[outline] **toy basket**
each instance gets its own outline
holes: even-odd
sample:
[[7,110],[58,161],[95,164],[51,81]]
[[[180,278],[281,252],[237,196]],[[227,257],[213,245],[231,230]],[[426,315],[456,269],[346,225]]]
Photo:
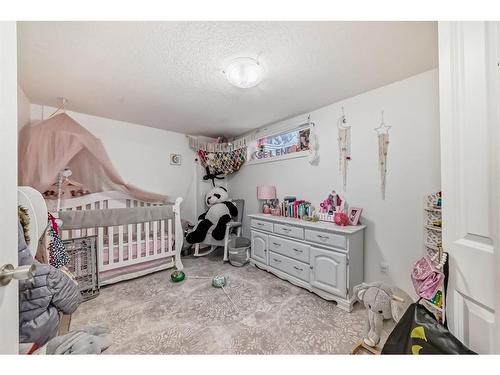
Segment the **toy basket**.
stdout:
[[229,241],[228,246],[229,261],[232,266],[241,267],[248,263],[250,256],[250,249],[251,243],[250,239],[243,237],[236,237]]
[[63,240],[64,245],[70,258],[70,262],[67,266],[68,270],[73,274],[78,285],[79,291],[81,292],[84,301],[97,297],[99,294],[99,286],[97,266],[96,243],[97,236],[89,236],[85,237]]

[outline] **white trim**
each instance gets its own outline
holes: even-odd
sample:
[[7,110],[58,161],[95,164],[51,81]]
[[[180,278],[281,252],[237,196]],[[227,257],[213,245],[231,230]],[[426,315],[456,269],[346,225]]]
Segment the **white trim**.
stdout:
[[[282,133],[298,128],[302,126],[307,126],[309,121],[308,115],[304,114],[303,115],[297,116],[281,121],[271,124],[260,127],[252,131],[237,137],[237,139],[246,139],[247,143],[254,140]],[[311,119],[311,124],[313,123]]]
[[244,164],[247,165],[253,165],[271,162],[281,161],[284,160],[298,158],[302,157],[306,157],[310,155],[310,151],[308,150],[304,150],[306,151],[301,151],[282,155],[278,156],[265,158],[261,159],[249,160]]

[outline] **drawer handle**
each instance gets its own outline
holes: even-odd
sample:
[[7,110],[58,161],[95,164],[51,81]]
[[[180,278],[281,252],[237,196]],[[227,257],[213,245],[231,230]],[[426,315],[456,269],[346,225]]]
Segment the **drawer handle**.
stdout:
[[273,241],[273,245],[277,246],[281,246],[281,244],[274,242]]
[[299,267],[295,266],[294,265],[294,269],[298,270],[299,271],[303,271],[303,269]]
[[257,225],[262,226],[265,224],[258,222],[257,221]]
[[281,260],[274,258],[273,259],[274,261],[278,263],[281,263]]
[[301,253],[303,253],[303,250],[298,249],[294,248],[292,249],[295,251]]
[[329,238],[329,236],[319,235],[317,235],[317,237],[323,240],[325,240]]
[[293,229],[288,228],[280,228],[284,231],[289,232]]

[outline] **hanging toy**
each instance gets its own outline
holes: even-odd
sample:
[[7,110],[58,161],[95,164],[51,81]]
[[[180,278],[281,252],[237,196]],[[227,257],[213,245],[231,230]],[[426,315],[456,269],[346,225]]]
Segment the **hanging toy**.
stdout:
[[211,180],[214,187],[215,187],[215,179],[221,180],[225,178],[219,176],[223,173],[222,172],[218,172],[216,171],[213,173],[210,172],[210,169],[207,165],[206,168],[206,174],[203,178],[204,181]]

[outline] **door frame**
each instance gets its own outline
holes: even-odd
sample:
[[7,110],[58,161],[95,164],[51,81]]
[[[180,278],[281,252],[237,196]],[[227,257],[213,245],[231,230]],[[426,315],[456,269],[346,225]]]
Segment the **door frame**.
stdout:
[[[0,243],[0,266],[11,263],[15,268],[18,264],[17,247],[17,238],[18,234],[17,221],[17,98],[17,26],[15,21],[0,21],[0,170],[2,174],[0,182],[0,235],[2,239]],[[18,282],[14,280],[7,285],[0,288],[0,354],[18,354],[19,350],[18,311]]]

